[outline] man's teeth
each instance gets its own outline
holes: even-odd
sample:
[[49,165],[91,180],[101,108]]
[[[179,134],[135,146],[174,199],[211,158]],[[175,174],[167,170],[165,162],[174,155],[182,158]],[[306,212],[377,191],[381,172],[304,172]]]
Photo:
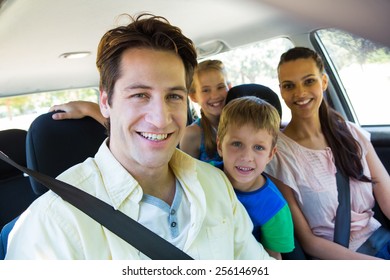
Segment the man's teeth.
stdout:
[[145,133],[141,133],[142,136],[150,140],[154,141],[158,141],[165,140],[168,136],[168,134],[159,134]]

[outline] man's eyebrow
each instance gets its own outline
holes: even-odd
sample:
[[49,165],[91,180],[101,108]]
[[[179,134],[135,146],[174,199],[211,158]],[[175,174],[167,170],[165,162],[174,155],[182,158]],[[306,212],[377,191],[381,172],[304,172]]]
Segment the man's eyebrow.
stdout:
[[[126,87],[125,88],[126,90],[141,89],[149,89],[149,90],[153,89],[153,87],[143,84],[133,84]],[[167,90],[170,91],[180,91],[187,92],[187,88],[182,86],[174,86],[172,87],[168,87]]]
[[168,88],[170,91],[182,91],[187,92],[187,88],[182,86],[176,86]]
[[133,89],[152,89],[152,87],[142,84],[133,84],[131,85],[127,86],[124,88],[130,90]]

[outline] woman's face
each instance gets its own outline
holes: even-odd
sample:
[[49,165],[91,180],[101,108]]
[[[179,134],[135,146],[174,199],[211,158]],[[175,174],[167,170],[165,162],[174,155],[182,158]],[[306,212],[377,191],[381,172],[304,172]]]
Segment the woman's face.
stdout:
[[310,58],[305,59],[299,59],[286,62],[280,65],[278,70],[279,84],[283,100],[290,109],[292,114],[292,118],[303,118],[318,117],[319,108],[323,98],[323,92],[326,90],[328,81],[326,75],[320,72],[314,60]]

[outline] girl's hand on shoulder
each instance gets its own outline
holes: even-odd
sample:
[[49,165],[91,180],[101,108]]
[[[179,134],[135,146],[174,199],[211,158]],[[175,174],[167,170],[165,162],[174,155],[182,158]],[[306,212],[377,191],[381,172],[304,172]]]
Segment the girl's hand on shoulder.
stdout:
[[72,101],[67,103],[52,106],[49,110],[49,112],[57,112],[52,115],[53,120],[76,119],[80,119],[84,117],[88,116],[93,118],[103,125],[105,120],[100,111],[100,108],[98,104],[93,102],[87,101]]

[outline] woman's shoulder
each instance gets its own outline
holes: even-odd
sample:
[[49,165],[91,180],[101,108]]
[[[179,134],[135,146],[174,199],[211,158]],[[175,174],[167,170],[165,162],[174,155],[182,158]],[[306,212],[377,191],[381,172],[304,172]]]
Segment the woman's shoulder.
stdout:
[[370,140],[370,133],[359,125],[355,123],[348,121],[346,121],[346,124],[349,129],[353,135],[353,136],[359,140],[361,139]]
[[279,153],[286,153],[290,155],[295,153],[300,145],[286,135],[282,132],[279,132],[277,142],[277,149]]

